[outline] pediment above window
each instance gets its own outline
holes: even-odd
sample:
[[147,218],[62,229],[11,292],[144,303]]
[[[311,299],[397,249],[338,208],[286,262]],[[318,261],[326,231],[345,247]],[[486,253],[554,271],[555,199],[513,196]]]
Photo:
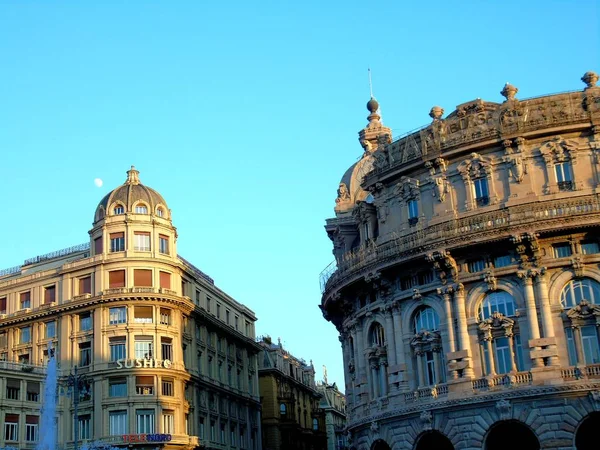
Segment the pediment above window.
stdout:
[[570,309],[566,314],[568,319],[575,325],[582,324],[588,322],[593,321],[600,324],[600,306],[591,303],[583,299],[579,304]]

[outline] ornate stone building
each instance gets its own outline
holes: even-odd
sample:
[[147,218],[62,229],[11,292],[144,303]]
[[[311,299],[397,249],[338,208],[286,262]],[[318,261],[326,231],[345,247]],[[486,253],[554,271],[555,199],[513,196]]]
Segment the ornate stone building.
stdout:
[[328,384],[326,380],[322,383],[317,383],[317,390],[322,396],[320,403],[320,407],[324,414],[325,418],[325,423],[327,438],[327,450],[348,450],[346,431],[346,406],[345,395],[338,390],[336,383]]
[[[140,183],[139,172],[132,167],[125,182],[103,198],[95,210],[89,243],[26,260],[22,266],[0,271],[0,447],[34,448],[40,434],[40,411],[48,358],[48,344],[54,347],[62,384],[77,365],[79,396],[59,396],[57,419],[58,446],[62,449],[73,448],[76,428],[79,442],[98,440],[119,447],[184,449],[261,449],[257,364],[257,356],[260,350],[254,339],[254,313],[216,287],[212,279],[177,253],[177,234],[168,205],[159,193]],[[78,400],[78,417],[74,421],[74,400]]]
[[274,344],[270,337],[266,336],[257,340],[263,352],[259,357],[259,378],[262,409],[263,450],[326,450],[325,413],[319,406],[321,395],[317,390],[315,382],[315,373],[313,365],[295,357],[283,348],[281,342]]
[[367,103],[369,124],[358,134],[365,155],[342,176],[333,219],[327,219],[326,230],[334,245],[335,262],[322,273],[322,312],[339,329],[344,354],[349,436],[355,449],[498,449],[503,448],[593,449],[600,420],[600,90],[596,73],[588,72],[582,78],[586,86],[583,90],[523,100],[516,98],[517,88],[508,84],[501,91],[504,101],[497,103],[478,99],[461,104],[445,118],[442,107],[431,108],[431,125],[395,140],[378,115],[378,103],[373,98]]

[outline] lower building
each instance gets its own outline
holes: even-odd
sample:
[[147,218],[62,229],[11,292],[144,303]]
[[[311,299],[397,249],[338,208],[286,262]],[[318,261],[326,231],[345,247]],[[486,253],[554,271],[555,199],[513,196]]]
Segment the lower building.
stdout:
[[324,413],[325,417],[327,440],[327,450],[348,450],[348,446],[346,434],[346,404],[345,395],[338,390],[336,383],[330,384],[329,385],[326,380],[322,383],[317,383],[317,389],[322,395],[320,406]]
[[261,398],[262,414],[263,450],[323,450],[327,449],[324,412],[320,407],[321,395],[316,388],[314,367],[295,357],[282,348],[281,342],[274,344],[270,337],[266,336],[259,339],[258,343],[262,349],[258,362],[259,388]]

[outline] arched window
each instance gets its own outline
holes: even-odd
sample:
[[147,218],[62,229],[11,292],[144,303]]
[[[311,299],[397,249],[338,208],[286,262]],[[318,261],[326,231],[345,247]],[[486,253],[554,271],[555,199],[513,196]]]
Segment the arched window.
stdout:
[[156,215],[159,217],[164,217],[164,211],[162,207],[158,207],[156,210]]
[[318,430],[319,428],[318,419],[314,418],[313,419],[313,430]]
[[385,346],[385,335],[383,327],[378,323],[374,323],[372,327],[371,326],[370,341],[371,345],[375,347],[381,347]]
[[104,207],[100,206],[98,209],[97,214],[97,220],[100,220],[104,218],[105,214]]
[[514,316],[516,311],[514,299],[510,294],[504,291],[496,291],[487,295],[481,305],[479,314],[480,320],[488,319],[494,312],[498,312],[507,317]]
[[426,307],[419,310],[415,316],[414,321],[414,333],[416,334],[422,331],[435,331],[439,330],[440,322],[438,314],[430,307]]
[[281,403],[280,406],[280,414],[281,416],[285,416],[287,413],[287,408],[285,404],[283,403]]
[[561,303],[564,308],[570,308],[579,304],[582,300],[586,300],[589,304],[600,304],[600,283],[590,278],[583,278],[585,279],[572,280],[564,287],[561,293]]
[[138,204],[135,208],[135,213],[138,214],[148,214],[148,209],[146,205],[142,204]]
[[120,215],[124,214],[125,210],[123,205],[117,204],[114,208],[113,212],[115,216],[116,215]]

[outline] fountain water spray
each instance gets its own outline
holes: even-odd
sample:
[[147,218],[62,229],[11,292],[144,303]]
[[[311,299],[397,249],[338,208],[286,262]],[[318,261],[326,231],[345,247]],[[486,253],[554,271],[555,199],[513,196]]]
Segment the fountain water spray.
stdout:
[[57,402],[58,371],[55,354],[55,349],[51,348],[50,342],[48,348],[49,361],[47,367],[47,374],[44,387],[40,423],[40,440],[35,450],[55,450],[57,445],[57,428],[55,422]]

